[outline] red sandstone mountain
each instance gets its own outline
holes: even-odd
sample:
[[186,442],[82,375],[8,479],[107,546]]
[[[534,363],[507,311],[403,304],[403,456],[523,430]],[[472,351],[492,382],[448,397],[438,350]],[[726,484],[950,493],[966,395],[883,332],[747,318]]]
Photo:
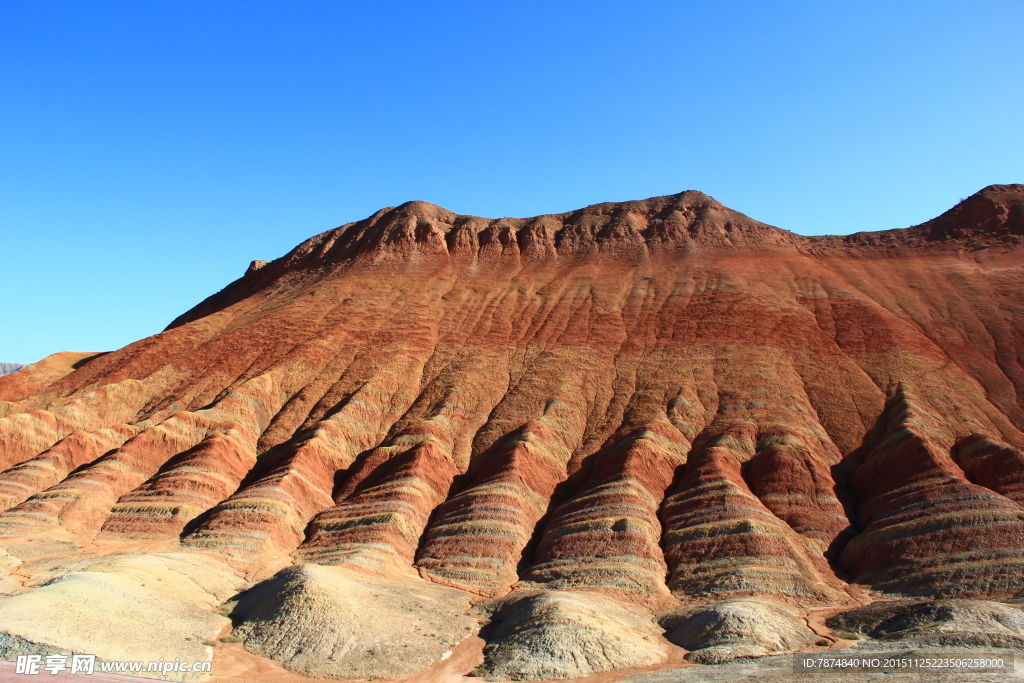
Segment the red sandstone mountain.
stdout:
[[[496,598],[546,614],[567,604],[528,596],[584,595],[650,616],[697,603],[752,596],[799,608],[854,605],[852,584],[888,594],[1005,599],[1024,593],[1024,186],[990,186],[930,222],[911,228],[838,237],[804,237],[751,220],[698,192],[590,207],[561,215],[495,220],[457,215],[426,202],[412,202],[315,236],[275,262],[254,261],[246,275],[177,319],[164,332],[108,354],[42,362],[0,380],[0,534],[31,588],[33,573],[132,548],[212,558],[256,581],[296,562],[342,568],[352,576],[409,587],[447,585],[473,601]],[[509,646],[490,643],[485,669],[500,677]],[[255,651],[289,661],[243,619]],[[266,589],[321,579],[312,570],[272,580]],[[303,663],[296,670],[340,676]]]

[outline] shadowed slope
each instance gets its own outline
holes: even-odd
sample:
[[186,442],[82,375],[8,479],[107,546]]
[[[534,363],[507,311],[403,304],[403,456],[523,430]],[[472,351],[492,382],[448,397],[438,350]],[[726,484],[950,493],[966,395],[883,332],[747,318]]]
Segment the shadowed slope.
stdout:
[[845,549],[839,563],[861,582],[913,594],[965,597],[977,596],[1012,597],[1021,592],[1021,570],[1024,565],[1024,508],[991,490],[968,482],[964,473],[950,457],[950,434],[958,425],[950,425],[940,416],[958,413],[955,399],[947,401],[943,413],[931,413],[923,396],[918,398],[902,383],[892,388],[886,434],[851,479],[851,490],[859,501],[858,518],[864,529]]

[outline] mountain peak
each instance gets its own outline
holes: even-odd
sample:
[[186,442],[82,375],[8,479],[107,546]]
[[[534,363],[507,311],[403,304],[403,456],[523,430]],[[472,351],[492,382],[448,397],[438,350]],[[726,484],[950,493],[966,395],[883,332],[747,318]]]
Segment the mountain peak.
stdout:
[[[524,219],[462,216],[425,202],[409,202],[309,239],[284,258],[262,263],[163,332],[101,356],[51,358],[0,380],[0,590],[0,638],[18,648],[107,653],[111,659],[234,656],[202,643],[228,631],[251,652],[313,679],[423,680],[477,668],[484,679],[541,680],[623,675],[686,657],[697,663],[794,651],[836,653],[840,642],[806,626],[825,610],[865,634],[858,651],[900,610],[921,616],[899,638],[954,637],[981,645],[1024,646],[1024,628],[993,635],[986,623],[1021,624],[1014,603],[1024,596],[1024,323],[1024,249],[967,250],[963,241],[934,244],[913,228],[844,238],[805,238],[753,220],[700,193],[683,193]],[[1019,187],[991,187],[935,220],[965,233],[1017,231]],[[174,616],[144,656],[133,636],[140,623],[161,624]],[[940,617],[944,597],[958,597],[955,614]]]
[[932,221],[913,228],[862,233],[841,237],[806,237],[761,222],[727,207],[702,191],[691,190],[639,200],[600,203],[562,213],[523,218],[489,218],[460,214],[420,199],[381,209],[367,218],[313,236],[282,257],[271,262],[254,261],[243,277],[170,323],[170,329],[233,304],[266,287],[283,287],[282,279],[324,278],[337,269],[357,265],[374,268],[464,268],[547,262],[551,264],[595,257],[623,259],[634,263],[722,251],[741,253],[772,252],[782,254],[811,253],[821,255],[850,256],[881,251],[890,254],[987,248],[986,235],[1020,235],[1024,185],[991,185]]
[[970,196],[936,218],[916,227],[927,231],[930,239],[962,239],[974,237],[987,237],[996,238],[1012,236],[1024,236],[1024,185],[1017,184],[991,185]]

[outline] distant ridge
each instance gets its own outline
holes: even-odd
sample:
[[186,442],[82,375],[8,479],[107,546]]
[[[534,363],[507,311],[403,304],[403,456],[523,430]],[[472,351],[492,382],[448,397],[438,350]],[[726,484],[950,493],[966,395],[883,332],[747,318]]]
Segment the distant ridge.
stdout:
[[23,364],[0,362],[0,376],[10,374],[15,372],[26,366]]

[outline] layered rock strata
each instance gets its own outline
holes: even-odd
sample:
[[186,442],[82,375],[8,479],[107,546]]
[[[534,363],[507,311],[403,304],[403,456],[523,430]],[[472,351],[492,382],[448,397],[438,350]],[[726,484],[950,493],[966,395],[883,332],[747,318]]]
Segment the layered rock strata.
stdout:
[[[969,482],[964,470],[957,465],[950,454],[950,434],[956,430],[937,414],[929,412],[902,384],[894,387],[887,417],[888,430],[850,480],[851,493],[861,502],[856,514],[864,530],[844,547],[839,563],[861,583],[914,595],[1009,597],[1018,596],[1024,561],[1024,509],[1012,500],[992,490]],[[970,443],[987,445],[988,439],[968,437],[967,462],[972,464]]]
[[[59,354],[0,379],[0,589],[0,612],[24,621],[33,594],[55,615],[81,595],[122,590],[140,611],[160,609],[147,577],[157,561],[183,616],[173,638],[192,656],[194,639],[227,625],[209,593],[189,584],[198,561],[218,586],[249,587],[233,616],[236,634],[249,648],[306,674],[398,677],[428,670],[476,628],[486,642],[479,671],[495,678],[577,677],[608,669],[651,666],[691,648],[697,661],[818,647],[792,620],[809,610],[852,609],[867,590],[899,596],[1008,600],[1024,597],[1024,185],[988,187],[936,219],[912,228],[838,237],[803,237],[757,222],[698,192],[590,207],[563,214],[499,221],[455,214],[425,202],[410,202],[313,237],[280,259],[261,263],[152,337],[107,354]],[[348,642],[358,616],[408,599],[418,617],[399,638],[373,629]],[[86,647],[55,624],[0,633],[56,647]],[[130,550],[137,559],[53,586],[42,584]],[[343,627],[330,631],[328,613],[347,596],[360,596]],[[691,626],[665,641],[666,615],[685,615]],[[777,639],[735,625],[781,623]],[[396,643],[410,654],[389,668],[381,655]],[[449,625],[440,641],[422,634]]]
[[664,579],[667,569],[664,555],[657,541],[662,534],[657,514],[666,491],[677,471],[685,462],[689,444],[680,432],[666,420],[649,423],[612,449],[596,466],[595,471],[583,484],[579,493],[554,511],[526,576],[527,580],[557,588],[587,587],[596,588],[632,601],[657,605],[669,594]]

